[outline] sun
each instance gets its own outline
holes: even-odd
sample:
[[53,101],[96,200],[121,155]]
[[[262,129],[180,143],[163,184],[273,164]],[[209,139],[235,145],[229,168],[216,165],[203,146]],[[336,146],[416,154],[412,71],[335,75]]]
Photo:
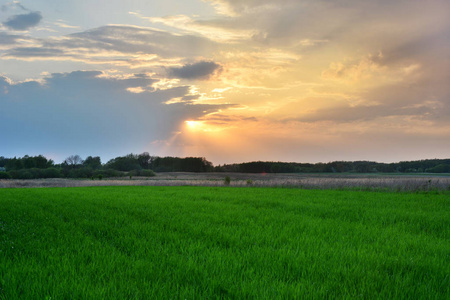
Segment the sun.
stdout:
[[201,127],[202,123],[201,121],[195,121],[187,120],[189,121],[185,121],[186,125],[189,129],[199,129]]
[[217,134],[234,127],[230,126],[216,126],[211,124],[204,120],[200,121],[187,120],[186,122],[185,120],[185,126],[189,131],[193,132],[197,132],[210,133]]

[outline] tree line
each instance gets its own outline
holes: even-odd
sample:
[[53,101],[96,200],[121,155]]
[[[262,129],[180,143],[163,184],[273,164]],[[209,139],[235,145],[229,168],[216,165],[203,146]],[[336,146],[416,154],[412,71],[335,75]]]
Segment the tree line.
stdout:
[[224,172],[259,173],[450,173],[450,159],[427,159],[429,160],[405,161],[394,163],[382,163],[370,161],[337,161],[326,163],[297,163],[275,162],[266,162],[260,161],[235,164],[227,164],[215,167],[215,171]]
[[83,159],[78,155],[72,155],[68,157],[60,164],[55,164],[53,160],[49,159],[41,155],[9,158],[0,157],[0,179],[24,179],[47,178],[82,178],[101,179],[107,177],[141,176],[150,177],[155,176],[155,172],[210,172],[214,170],[212,163],[203,158],[195,157],[177,158],[179,157],[165,157],[151,156],[149,153],[145,152],[140,154],[130,154],[114,158],[103,164],[99,156],[89,156]]
[[54,161],[41,155],[7,158],[0,156],[0,179],[67,178],[82,178],[101,179],[106,177],[141,176],[149,177],[155,176],[155,172],[229,172],[252,173],[378,173],[450,173],[450,159],[432,159],[413,161],[404,161],[396,163],[381,163],[370,161],[337,161],[326,163],[296,163],[259,161],[234,164],[227,164],[215,166],[204,158],[200,157],[188,157],[184,158],[151,156],[149,153],[131,154],[114,158],[103,164],[99,156],[89,156],[83,159],[78,155],[72,155],[68,157],[60,164],[55,164]]

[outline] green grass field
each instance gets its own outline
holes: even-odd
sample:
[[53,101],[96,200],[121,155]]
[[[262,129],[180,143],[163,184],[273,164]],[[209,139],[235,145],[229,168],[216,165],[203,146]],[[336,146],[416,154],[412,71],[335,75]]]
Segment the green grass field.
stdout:
[[333,299],[337,298],[390,299],[450,299],[450,193],[405,193],[257,188],[196,187],[88,187],[75,188],[0,189],[0,299],[251,299]]

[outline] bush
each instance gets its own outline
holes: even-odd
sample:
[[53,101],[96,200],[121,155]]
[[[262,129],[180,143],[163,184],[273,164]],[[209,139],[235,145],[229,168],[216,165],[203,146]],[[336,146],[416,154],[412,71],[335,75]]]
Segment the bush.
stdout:
[[230,177],[228,176],[226,176],[224,180],[224,184],[226,185],[230,185],[231,181]]
[[253,185],[253,181],[250,179],[249,178],[246,182],[247,185]]
[[11,177],[11,178],[16,179],[33,179],[37,177],[34,177],[33,173],[26,169],[21,169],[23,170],[12,170],[8,172]]
[[139,170],[132,170],[127,174],[130,178],[131,180],[132,176],[139,176]]
[[[113,169],[107,169],[103,170],[97,170],[93,172],[93,176],[96,177],[100,178],[99,179],[111,177],[119,177],[124,176],[124,173]],[[101,174],[102,178],[99,177]]]
[[43,171],[43,178],[61,178],[63,176],[60,170],[56,168],[48,168],[44,170]]
[[27,170],[23,169],[17,172],[17,179],[34,179],[33,174]]
[[431,168],[428,168],[426,171],[430,173],[450,173],[450,165],[448,164],[440,164],[436,166]]
[[151,170],[149,169],[142,169],[140,170],[133,170],[129,172],[128,173],[129,177],[130,175],[130,180],[132,176],[139,176],[152,177],[157,175]]
[[10,179],[12,178],[11,175],[6,172],[2,171],[0,171],[0,179]]
[[152,170],[148,169],[144,169],[140,171],[140,176],[151,177],[156,176],[156,175]]
[[93,171],[92,169],[88,167],[84,167],[84,168],[73,169],[69,171],[67,177],[72,178],[89,178],[93,176]]
[[16,170],[10,170],[12,171],[8,171],[8,173],[12,179],[18,179],[18,171]]
[[[20,174],[21,173],[22,179],[35,179],[42,178],[41,173],[42,173],[40,169],[32,168],[28,169],[19,170]],[[29,173],[31,175],[29,175],[25,173]]]

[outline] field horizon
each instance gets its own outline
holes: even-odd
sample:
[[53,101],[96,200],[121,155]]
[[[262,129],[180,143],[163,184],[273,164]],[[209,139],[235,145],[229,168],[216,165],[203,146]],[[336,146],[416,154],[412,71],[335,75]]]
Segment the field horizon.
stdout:
[[[61,178],[47,179],[0,179],[0,188],[43,187],[76,187],[99,186],[214,186],[249,187],[278,187],[308,189],[353,189],[415,192],[420,191],[450,191],[450,174],[391,174],[369,173],[365,174],[349,173],[334,173],[330,174],[318,173],[241,173],[219,172],[200,173],[188,172],[166,172],[156,173],[156,177],[148,177],[130,176],[118,178],[90,179],[65,179]],[[230,177],[230,182],[225,185],[225,178]]]

